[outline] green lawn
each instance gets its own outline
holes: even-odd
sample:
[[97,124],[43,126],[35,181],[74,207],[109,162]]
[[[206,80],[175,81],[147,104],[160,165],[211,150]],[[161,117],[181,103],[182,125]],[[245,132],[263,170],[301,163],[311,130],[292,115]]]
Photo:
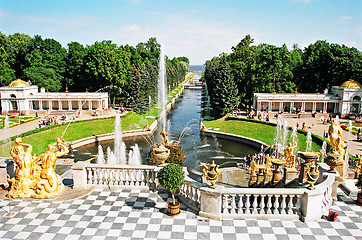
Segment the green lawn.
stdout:
[[[219,119],[211,121],[205,121],[203,122],[206,128],[221,128],[217,131],[224,132],[244,136],[259,140],[271,145],[274,143],[274,139],[276,135],[276,127],[266,124],[255,122],[240,120],[235,120],[225,119],[221,118],[223,119]],[[306,151],[306,135],[301,133],[297,133],[298,141],[297,139],[298,147],[298,151]],[[320,151],[320,147],[317,143],[313,142],[312,145],[312,151]],[[292,142],[291,130],[288,136],[288,142]]]

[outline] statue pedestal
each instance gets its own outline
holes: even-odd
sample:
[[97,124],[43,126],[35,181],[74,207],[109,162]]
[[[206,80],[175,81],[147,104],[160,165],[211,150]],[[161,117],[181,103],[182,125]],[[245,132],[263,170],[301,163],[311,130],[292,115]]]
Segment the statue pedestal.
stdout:
[[265,184],[266,184],[272,181],[272,177],[273,177],[272,173],[266,173],[265,176]]
[[308,168],[308,164],[309,163],[305,162],[301,164],[300,174],[299,175],[299,179],[298,179],[301,184],[305,183],[306,181],[306,172]]
[[284,172],[285,174],[285,184],[286,184],[293,180],[297,178],[297,172],[295,168],[285,168]]

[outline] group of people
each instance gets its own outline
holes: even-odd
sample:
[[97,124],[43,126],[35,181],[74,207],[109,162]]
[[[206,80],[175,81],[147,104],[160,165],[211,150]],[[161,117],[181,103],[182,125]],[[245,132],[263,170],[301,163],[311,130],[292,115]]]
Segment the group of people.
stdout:
[[40,129],[43,126],[47,126],[54,125],[58,124],[58,120],[57,116],[45,116],[43,119],[39,120],[38,125]]

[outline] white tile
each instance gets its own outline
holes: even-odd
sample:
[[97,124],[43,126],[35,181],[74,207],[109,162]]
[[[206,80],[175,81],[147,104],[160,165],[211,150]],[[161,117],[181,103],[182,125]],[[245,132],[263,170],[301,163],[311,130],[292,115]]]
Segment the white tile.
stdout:
[[27,239],[28,237],[31,233],[32,232],[20,232],[13,238],[18,239]]

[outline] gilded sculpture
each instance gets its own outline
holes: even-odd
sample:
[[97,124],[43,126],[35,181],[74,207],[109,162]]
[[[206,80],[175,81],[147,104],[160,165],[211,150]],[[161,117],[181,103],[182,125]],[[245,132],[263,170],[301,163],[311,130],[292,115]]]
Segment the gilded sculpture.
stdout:
[[211,183],[210,188],[216,188],[216,187],[215,183],[217,182],[219,175],[219,170],[218,172],[219,165],[215,164],[214,160],[211,164],[207,163],[200,162],[200,166],[204,167],[203,168],[203,178],[207,179]]
[[284,151],[284,155],[286,162],[286,166],[290,168],[288,169],[295,169],[295,163],[296,157],[293,153],[294,149],[295,148],[297,147],[297,143],[295,140],[294,145],[291,144],[293,143],[289,143],[287,147],[286,147]]
[[22,143],[22,138],[16,138],[15,143],[10,152],[17,166],[16,173],[16,177],[12,178],[8,178],[8,182],[12,184],[7,197],[16,198],[24,198],[28,197],[39,198],[53,198],[59,196],[64,189],[61,177],[56,174],[54,170],[57,158],[63,156],[69,152],[69,150],[65,142],[59,138],[56,139],[56,144],[49,144],[46,152],[37,157],[32,155],[32,146],[28,144]]
[[336,119],[333,119],[331,125],[329,126],[328,133],[330,137],[330,142],[332,147],[333,153],[337,153],[341,155],[343,157],[345,153],[345,149],[344,149],[346,146],[343,140],[342,128],[339,125]]

